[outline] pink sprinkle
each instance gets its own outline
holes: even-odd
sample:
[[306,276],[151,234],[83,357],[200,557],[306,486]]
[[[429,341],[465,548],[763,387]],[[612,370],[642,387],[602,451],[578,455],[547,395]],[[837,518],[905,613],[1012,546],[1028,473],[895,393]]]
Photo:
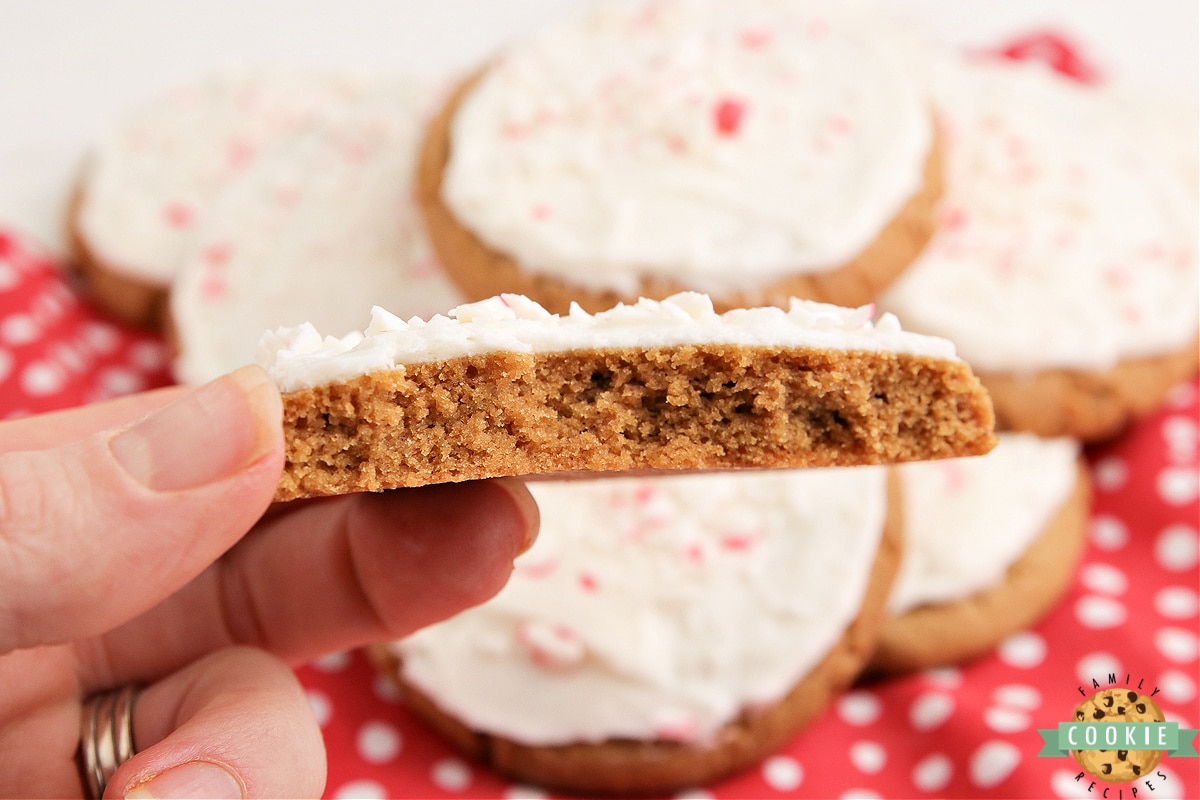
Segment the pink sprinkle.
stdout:
[[1023,162],[1015,166],[1013,174],[1014,181],[1018,184],[1027,184],[1033,182],[1041,172],[1034,164],[1027,162]]
[[550,215],[550,211],[549,207],[543,204],[537,204],[532,207],[530,212],[533,219],[540,221],[548,219]]
[[1131,276],[1127,269],[1118,266],[1107,269],[1103,275],[1107,283],[1114,288],[1122,288],[1129,285]]
[[1132,306],[1127,306],[1122,309],[1122,316],[1128,323],[1136,325],[1141,323],[1143,319],[1143,314],[1139,308]]
[[343,154],[346,159],[353,163],[363,163],[367,160],[369,153],[367,146],[360,142],[350,142],[343,149]]
[[1144,257],[1155,260],[1164,259],[1166,256],[1166,249],[1160,242],[1151,242],[1142,247],[1142,253]]
[[942,211],[941,218],[941,224],[945,229],[953,230],[961,228],[966,222],[966,213],[962,208],[954,206],[949,206]]
[[598,588],[598,582],[594,575],[588,572],[581,572],[578,576],[579,583],[582,590],[586,592],[595,592]]
[[211,275],[206,277],[201,287],[203,297],[208,300],[220,300],[228,293],[228,286],[224,279],[218,276]]
[[684,553],[686,560],[691,563],[697,565],[704,563],[705,559],[704,549],[699,543],[693,542],[685,548]]
[[830,131],[835,134],[841,136],[847,135],[852,131],[853,127],[852,123],[844,116],[839,114],[834,116],[829,119],[828,123]]
[[230,168],[235,169],[240,169],[246,167],[254,158],[256,154],[256,149],[249,144],[241,140],[234,140],[228,145],[227,156],[227,161]]
[[553,633],[556,638],[562,641],[574,641],[577,637],[575,631],[567,625],[558,622],[553,628]]
[[721,542],[721,546],[726,550],[733,552],[745,552],[751,549],[757,542],[757,537],[751,534],[735,533],[722,537]]
[[503,125],[503,135],[509,139],[521,139],[528,135],[529,131],[528,127],[519,123],[510,122]]
[[1026,141],[1022,138],[1017,136],[1010,136],[1006,141],[1005,145],[1007,153],[1014,158],[1025,158],[1028,148]]
[[950,461],[941,463],[941,467],[946,491],[950,493],[958,493],[965,487],[965,475],[960,464]]
[[1071,248],[1076,242],[1076,237],[1073,231],[1064,229],[1056,233],[1055,238],[1055,244],[1060,247],[1065,248]]
[[659,724],[655,729],[656,738],[668,741],[685,742],[693,740],[697,733],[697,726],[695,722],[690,720],[684,721]]
[[667,148],[672,152],[678,154],[685,154],[688,150],[688,144],[685,138],[677,134],[668,134],[665,140]]
[[207,264],[211,267],[217,267],[224,266],[229,260],[231,253],[231,247],[226,243],[218,242],[207,246],[202,252],[202,257]]
[[541,579],[546,577],[553,573],[557,568],[560,562],[555,558],[547,558],[531,563],[527,562],[520,564],[518,568],[523,575],[532,579]]
[[760,50],[770,45],[773,40],[773,35],[771,31],[764,29],[748,29],[743,31],[740,37],[741,44],[746,48],[752,50]]
[[737,134],[742,124],[746,111],[745,103],[739,99],[731,97],[722,97],[715,105],[713,110],[715,127],[719,135],[729,137]]
[[653,500],[657,494],[657,490],[653,485],[646,483],[642,483],[635,491],[634,498],[637,503],[643,505],[647,504]]
[[277,201],[280,206],[286,208],[292,208],[296,206],[300,199],[300,192],[298,188],[294,187],[285,187],[278,190],[276,194]]
[[170,203],[163,209],[164,217],[168,224],[173,227],[180,228],[188,227],[192,222],[194,218],[194,212],[187,204],[177,203]]

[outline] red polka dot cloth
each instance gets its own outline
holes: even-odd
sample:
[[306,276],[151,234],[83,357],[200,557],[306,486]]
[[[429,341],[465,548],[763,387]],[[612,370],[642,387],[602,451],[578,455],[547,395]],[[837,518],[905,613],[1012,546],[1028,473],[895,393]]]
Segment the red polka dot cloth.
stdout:
[[[857,687],[842,696],[810,727],[754,769],[720,784],[684,791],[680,798],[1103,797],[1105,785],[1077,779],[1080,771],[1070,758],[1039,758],[1039,728],[1052,728],[1070,716],[1082,691],[1110,680],[1151,691],[1168,720],[1190,729],[1200,723],[1198,610],[1200,581],[1198,385],[1194,382],[1177,387],[1163,408],[1115,442],[1087,452],[1096,488],[1085,558],[1065,599],[1040,625],[1007,638],[991,655],[963,667],[940,669]],[[0,227],[0,420],[67,407],[169,383],[164,344],[159,339],[108,321],[81,302],[61,269],[41,247]],[[330,798],[535,798],[548,796],[535,787],[513,784],[457,755],[405,712],[388,682],[375,674],[359,652],[334,654],[297,670],[328,746]],[[1200,759],[1167,757],[1151,780],[1107,792],[1110,799],[1200,797]],[[1015,41],[1004,55],[1042,58],[1080,79],[1094,79],[1094,72],[1058,37],[1040,36]]]

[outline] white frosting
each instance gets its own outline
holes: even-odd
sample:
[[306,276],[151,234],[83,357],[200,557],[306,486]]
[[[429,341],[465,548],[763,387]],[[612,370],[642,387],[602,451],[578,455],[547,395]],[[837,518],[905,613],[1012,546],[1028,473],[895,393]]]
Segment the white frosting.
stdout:
[[900,570],[889,600],[889,610],[895,615],[922,605],[958,601],[1000,583],[1010,565],[1019,559],[1071,495],[1077,480],[1078,443],[1068,438],[1043,439],[1031,434],[999,434],[999,445],[985,456],[901,465],[905,543]]
[[108,264],[132,276],[157,285],[167,285],[175,275],[213,199],[232,180],[243,173],[277,145],[342,103],[359,98],[372,84],[356,76],[304,70],[256,69],[221,73],[152,100],[123,117],[100,137],[90,152],[85,171],[83,200],[78,217],[79,229],[89,248]]
[[941,229],[921,256],[879,301],[881,306],[898,313],[910,328],[954,339],[962,356],[978,370],[1031,371],[1048,368],[1105,369],[1124,359],[1175,351],[1195,339],[1197,328],[1197,113],[1194,103],[1172,105],[1131,95],[1130,90],[1081,86],[1034,64],[973,62],[947,57],[949,62],[936,73],[936,95],[945,119],[947,170]]
[[708,295],[687,292],[659,301],[643,299],[632,305],[621,304],[592,316],[573,303],[568,316],[553,315],[525,296],[506,294],[455,308],[446,316],[404,321],[381,308],[373,307],[370,327],[339,338],[321,335],[310,322],[264,334],[256,357],[285,392],[348,379],[408,363],[421,363],[495,352],[544,353],[583,349],[646,348],[701,344],[724,344],[773,348],[807,347],[845,351],[894,352],[956,360],[954,345],[948,341],[904,332],[895,316],[884,315],[872,323],[873,305],[853,309],[793,299],[788,311],[773,307],[732,310],[718,316]]
[[172,288],[170,303],[177,344],[176,377],[184,383],[201,383],[252,361],[261,332],[303,318],[327,330],[345,331],[357,325],[363,309],[376,302],[407,316],[428,316],[462,301],[435,264],[411,200],[414,165],[423,124],[442,92],[432,80],[407,78],[380,82],[361,97],[334,110],[235,178],[214,201]]
[[823,658],[859,611],[881,535],[885,509],[885,473],[879,468],[842,469],[529,484],[541,510],[542,529],[536,545],[518,560],[510,583],[490,602],[419,632],[395,645],[403,660],[404,678],[469,727],[538,746],[621,738],[705,741],[745,709],[778,701]]
[[643,275],[667,276],[692,289],[713,294],[755,287],[784,275],[834,269],[862,251],[921,185],[931,138],[931,106],[912,78],[911,37],[876,7],[855,2],[668,0],[616,0],[554,26],[504,52],[466,96],[454,117],[442,196],[455,215],[493,249],[510,254],[527,270],[562,277],[573,284],[634,294]]

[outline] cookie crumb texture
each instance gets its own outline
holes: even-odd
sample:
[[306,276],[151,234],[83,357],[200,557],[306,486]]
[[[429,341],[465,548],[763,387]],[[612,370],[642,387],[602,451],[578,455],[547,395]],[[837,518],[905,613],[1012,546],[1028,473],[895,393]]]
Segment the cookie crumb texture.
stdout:
[[515,475],[644,469],[665,470],[800,467],[873,464],[983,454],[995,445],[992,408],[987,394],[965,363],[890,353],[700,345],[533,354],[503,352],[411,365],[283,395],[287,463],[275,499],[282,500]]

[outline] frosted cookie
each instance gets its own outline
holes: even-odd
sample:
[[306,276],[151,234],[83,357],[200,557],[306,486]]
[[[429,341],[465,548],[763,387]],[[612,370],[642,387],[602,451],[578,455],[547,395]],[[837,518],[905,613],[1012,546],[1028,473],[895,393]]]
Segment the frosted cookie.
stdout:
[[755,763],[804,726],[856,675],[870,652],[898,555],[899,535],[891,519],[885,529],[886,474],[881,468],[861,468],[530,484],[541,511],[541,533],[535,546],[516,561],[513,577],[493,600],[375,652],[415,713],[462,750],[516,779],[575,793],[620,795],[661,794],[709,782]]
[[1197,266],[1196,115],[1141,99],[1132,104],[1126,90],[1078,85],[1033,63],[954,61],[937,72],[936,95],[943,113],[947,177],[939,232],[914,265],[880,298],[881,307],[897,312],[911,329],[952,339],[992,393],[999,425],[1049,436],[1072,435],[1089,441],[1106,438],[1157,406],[1169,389],[1197,370]]
[[1089,478],[1076,441],[1068,439],[1042,439],[1031,434],[1000,434],[998,446],[986,457],[904,465],[897,468],[902,485],[905,551],[888,606],[889,617],[871,666],[877,671],[906,671],[959,662],[986,653],[1009,634],[1033,625],[1056,603],[1068,586],[1082,550],[1090,499]]
[[[1164,722],[1165,718],[1161,710],[1150,697],[1127,688],[1103,689],[1078,705],[1073,719],[1082,722]],[[1158,764],[1163,754],[1162,750],[1132,750],[1113,749],[1109,750],[1072,750],[1073,757],[1093,775],[1114,783],[1136,780],[1151,773]]]
[[346,331],[360,324],[361,310],[377,303],[405,316],[429,317],[462,301],[434,262],[411,200],[413,168],[420,128],[440,96],[440,86],[431,81],[411,78],[382,81],[362,98],[343,104],[250,167],[211,202],[202,230],[194,237],[170,292],[168,324],[176,350],[174,371],[180,382],[202,383],[254,360],[256,342],[264,330],[306,319],[322,330]]
[[377,307],[365,332],[323,338],[311,324],[276,330],[260,342],[259,359],[283,392],[286,460],[277,500],[511,475],[642,469],[677,470],[855,465],[979,454],[994,446],[992,411],[986,394],[948,341],[903,332],[893,315],[871,322],[871,307],[854,310],[795,300],[788,311],[773,307],[716,313],[708,296],[687,292],[662,301],[644,300],[591,315],[575,306],[568,316],[553,315],[524,296],[504,295],[454,309],[446,316],[404,321]]
[[371,87],[370,81],[347,75],[306,70],[258,69],[223,72],[164,94],[125,115],[101,135],[88,153],[69,213],[67,228],[74,254],[96,300],[115,315],[137,324],[158,324],[168,290],[215,198],[228,183],[248,171],[263,155],[341,103],[354,100]]
[[858,3],[685,0],[598,3],[587,13],[563,21],[504,51],[452,97],[428,133],[418,176],[419,200],[438,257],[470,300],[505,292],[524,293],[554,311],[565,312],[572,301],[593,312],[642,297],[662,298],[685,289],[709,293],[718,309],[786,303],[793,295],[852,307],[869,302],[906,267],[932,234],[932,207],[941,191],[940,160],[928,97],[912,77],[911,37],[877,8]]

